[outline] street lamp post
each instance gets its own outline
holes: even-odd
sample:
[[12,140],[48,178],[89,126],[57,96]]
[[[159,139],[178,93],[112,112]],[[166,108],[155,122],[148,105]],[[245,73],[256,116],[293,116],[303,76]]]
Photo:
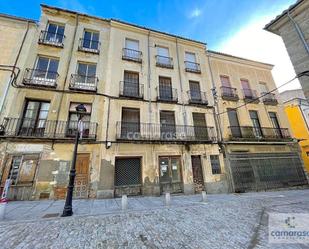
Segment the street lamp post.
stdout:
[[73,212],[72,207],[72,200],[74,187],[74,183],[76,174],[76,161],[77,155],[78,145],[80,134],[80,123],[82,119],[83,115],[87,111],[84,105],[80,104],[75,108],[77,113],[78,118],[77,133],[76,131],[74,150],[73,154],[73,158],[70,172],[69,177],[69,183],[67,188],[67,192],[65,204],[63,211],[63,214],[60,216],[63,217],[72,216]]

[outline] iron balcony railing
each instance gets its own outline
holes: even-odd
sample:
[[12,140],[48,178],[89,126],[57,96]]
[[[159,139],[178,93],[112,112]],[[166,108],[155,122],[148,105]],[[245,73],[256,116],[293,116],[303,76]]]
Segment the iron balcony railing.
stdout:
[[177,89],[169,87],[169,86],[162,85],[158,85],[160,86],[156,88],[157,92],[157,99],[158,101],[171,102],[177,102],[178,100]]
[[75,90],[90,91],[97,91],[98,78],[95,76],[89,76],[76,74],[72,74],[71,77],[70,84],[69,88]]
[[56,72],[49,71],[37,69],[33,69],[27,68],[23,79],[23,84],[28,85],[37,86],[52,87],[56,87],[57,85],[57,80],[59,76],[60,75]]
[[215,132],[214,127],[198,126],[186,126],[167,124],[142,123],[126,122],[122,122],[118,121],[116,127],[116,138],[120,140],[135,141],[133,140],[146,141],[157,141],[190,142],[205,142],[209,142],[216,141],[216,136]]
[[138,98],[142,99],[144,95],[144,85],[136,82],[126,81],[120,81],[120,91],[119,95],[122,97],[137,98]]
[[197,91],[197,90],[195,91],[187,91],[189,102],[191,104],[195,104],[208,105],[207,97],[206,92]]
[[256,90],[248,89],[242,89],[244,98],[245,101],[252,102],[259,102],[259,101]]
[[239,98],[237,93],[237,89],[236,88],[221,86],[221,96],[223,99],[230,100],[238,100]]
[[[38,120],[26,118],[5,118],[0,126],[0,137],[28,138],[54,139],[71,139],[75,137],[77,130],[78,121],[62,121],[42,120]],[[82,139],[96,139],[97,127],[97,123],[89,122],[83,122],[83,132]]]
[[39,43],[42,44],[50,45],[58,47],[63,47],[64,45],[64,43],[65,35],[48,31],[41,31],[39,38]]
[[200,64],[198,63],[187,61],[183,62],[185,63],[185,68],[186,72],[199,73],[201,73]]
[[80,51],[94,53],[99,54],[100,50],[101,43],[99,41],[95,41],[95,40],[81,38],[79,41],[79,43],[78,50]]
[[173,58],[164,56],[156,55],[156,66],[160,67],[173,69]]
[[142,53],[141,51],[125,48],[123,48],[122,51],[122,59],[125,60],[133,61],[141,63],[142,61]]
[[[263,103],[265,104],[272,105],[276,105],[278,104],[278,100],[276,99],[276,95],[273,93],[261,93],[263,99]],[[263,96],[264,95],[266,96]]]
[[290,140],[292,139],[288,129],[286,128],[280,128],[264,127],[242,126],[231,126],[229,127],[230,133],[230,139],[233,140],[243,139],[244,141],[245,139],[252,140]]

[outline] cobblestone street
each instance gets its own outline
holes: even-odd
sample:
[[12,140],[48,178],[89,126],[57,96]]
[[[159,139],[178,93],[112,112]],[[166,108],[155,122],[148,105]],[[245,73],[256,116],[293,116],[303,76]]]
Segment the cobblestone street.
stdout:
[[269,212],[286,212],[309,213],[309,190],[294,190],[290,191],[250,193],[238,195],[234,194],[226,195],[209,195],[206,203],[201,202],[201,195],[185,196],[172,196],[172,201],[169,207],[164,207],[164,197],[150,197],[128,198],[129,204],[127,211],[121,211],[121,199],[99,200],[77,200],[73,202],[75,215],[68,218],[55,217],[51,218],[41,218],[47,215],[60,214],[63,207],[63,201],[54,201],[12,202],[8,204],[5,220],[0,223],[0,242],[1,248],[125,248],[309,248],[309,246],[292,244],[268,244],[267,225]]

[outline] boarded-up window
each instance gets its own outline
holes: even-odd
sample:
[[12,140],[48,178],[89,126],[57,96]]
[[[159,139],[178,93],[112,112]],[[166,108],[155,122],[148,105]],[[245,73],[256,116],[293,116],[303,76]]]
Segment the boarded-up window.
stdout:
[[218,155],[210,155],[210,158],[212,170],[212,174],[221,174],[221,168],[220,164],[219,157]]

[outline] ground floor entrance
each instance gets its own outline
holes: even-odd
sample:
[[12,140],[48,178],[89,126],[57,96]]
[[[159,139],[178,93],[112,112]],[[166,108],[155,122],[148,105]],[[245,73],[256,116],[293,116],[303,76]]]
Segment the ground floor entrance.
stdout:
[[203,172],[202,168],[201,157],[199,156],[194,156],[196,155],[192,156],[191,157],[192,166],[193,180],[194,184],[195,192],[198,193],[204,190],[204,185]]
[[183,191],[183,185],[181,173],[181,157],[177,156],[161,156],[163,157],[159,157],[159,161],[160,183],[160,188],[161,194],[163,194],[167,192],[170,193],[178,193]]
[[88,198],[88,194],[89,170],[90,154],[77,154],[76,169],[75,183],[74,190],[74,198],[78,198],[82,199],[84,198]]

